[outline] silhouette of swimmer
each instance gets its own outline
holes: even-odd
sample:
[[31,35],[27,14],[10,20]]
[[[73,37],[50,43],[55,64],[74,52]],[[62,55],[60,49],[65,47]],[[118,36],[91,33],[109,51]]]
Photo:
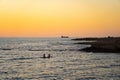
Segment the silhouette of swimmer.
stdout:
[[49,53],[47,58],[51,58],[51,55]]
[[46,56],[47,55],[43,54],[43,58],[46,58]]

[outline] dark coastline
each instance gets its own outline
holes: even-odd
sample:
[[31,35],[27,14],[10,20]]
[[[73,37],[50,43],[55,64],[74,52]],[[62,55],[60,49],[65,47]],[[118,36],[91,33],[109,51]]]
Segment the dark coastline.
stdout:
[[[75,43],[76,44],[88,45],[92,45],[91,46],[86,48],[80,49],[80,51],[93,52],[109,53],[120,53],[120,37],[104,37],[100,38],[79,38],[73,39],[71,40],[79,41],[83,41],[83,40],[87,42],[83,42]],[[93,42],[88,42],[91,41]]]

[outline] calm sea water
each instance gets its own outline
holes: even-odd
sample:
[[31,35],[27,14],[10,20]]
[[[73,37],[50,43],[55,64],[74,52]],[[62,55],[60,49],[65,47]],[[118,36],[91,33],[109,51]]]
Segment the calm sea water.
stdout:
[[[80,45],[72,44],[76,42],[70,40],[70,39],[50,38],[0,38],[0,80],[120,80],[120,54],[110,53],[93,53],[91,52],[89,53],[78,51],[78,49],[83,48],[88,46],[86,45]],[[50,59],[46,59],[42,58],[43,54],[44,54],[48,55],[49,53],[52,57]]]

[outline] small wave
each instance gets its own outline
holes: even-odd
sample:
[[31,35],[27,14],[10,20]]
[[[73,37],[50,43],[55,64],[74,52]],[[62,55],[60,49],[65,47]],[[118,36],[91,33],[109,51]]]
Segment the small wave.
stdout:
[[79,49],[30,49],[27,51],[79,51]]
[[36,59],[36,57],[26,58],[21,58],[23,57],[19,58],[13,58],[9,60],[21,60],[32,59]]
[[8,74],[8,72],[2,71],[0,71],[0,74]]
[[96,66],[96,68],[110,68],[110,66]]
[[51,75],[47,74],[49,75],[42,75],[38,78],[53,78],[58,76]]
[[86,77],[84,78],[80,78],[74,80],[98,80],[94,77]]
[[8,51],[13,49],[10,48],[0,48],[0,50]]
[[18,77],[14,77],[10,78],[6,78],[3,80],[26,80],[24,78]]
[[13,58],[8,60],[27,60],[40,58],[47,59],[49,58],[39,57],[34,57],[26,58],[23,57],[19,58]]
[[109,66],[113,67],[119,67],[120,65],[120,64],[113,64]]

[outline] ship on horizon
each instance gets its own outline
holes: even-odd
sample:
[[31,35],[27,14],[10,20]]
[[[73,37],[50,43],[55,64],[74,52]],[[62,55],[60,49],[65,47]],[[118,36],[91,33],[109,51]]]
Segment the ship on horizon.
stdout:
[[69,38],[69,36],[61,36],[61,38]]

